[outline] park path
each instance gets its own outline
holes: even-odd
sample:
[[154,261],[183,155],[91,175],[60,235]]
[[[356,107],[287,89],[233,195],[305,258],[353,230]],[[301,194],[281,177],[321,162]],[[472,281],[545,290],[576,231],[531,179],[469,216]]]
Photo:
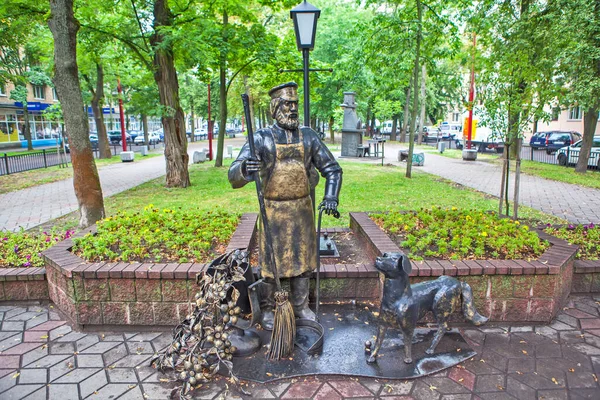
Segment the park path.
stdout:
[[[575,223],[600,223],[600,190],[546,179],[526,174],[521,174],[520,204],[527,206]],[[438,155],[433,152],[426,152],[424,166],[418,167],[413,167],[413,171],[421,171],[433,174],[490,195],[498,197],[500,192],[501,172],[501,164],[485,161],[478,161],[470,162]],[[399,162],[397,155],[399,150],[407,148],[407,144],[400,144],[387,142],[385,146],[385,163],[397,165],[407,165]],[[514,174],[510,175],[509,200],[513,201]],[[363,160],[370,163],[380,163],[382,159],[376,160],[372,158],[357,159],[352,160]]]
[[[29,229],[79,209],[71,178],[63,180],[0,195],[0,230],[18,231],[20,228]],[[103,193],[105,198],[137,186],[143,183],[165,175],[166,170],[164,157],[155,157],[147,159],[137,159],[132,163],[121,163],[111,164],[98,169]],[[193,152],[208,146],[207,141],[188,144],[188,150],[191,162]],[[227,140],[226,144],[242,145],[243,139]],[[213,151],[216,151],[216,139],[213,144]]]

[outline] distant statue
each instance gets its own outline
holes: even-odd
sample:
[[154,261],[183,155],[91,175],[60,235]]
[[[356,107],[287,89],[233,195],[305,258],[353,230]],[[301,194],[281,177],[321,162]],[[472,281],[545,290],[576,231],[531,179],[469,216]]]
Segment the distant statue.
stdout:
[[[310,191],[318,181],[315,167],[326,180],[324,197],[320,206],[329,214],[336,213],[342,181],[342,170],[334,157],[315,131],[309,127],[299,127],[297,84],[290,82],[271,89],[268,93],[271,97],[270,112],[276,122],[271,126],[257,131],[254,136],[257,160],[251,160],[248,142],[244,145],[238,157],[232,164],[229,171],[229,180],[233,188],[239,188],[251,181],[253,172],[259,172],[263,186],[267,218],[273,240],[272,246],[278,272],[281,278],[290,278],[290,298],[296,318],[315,320],[315,315],[308,306],[309,278],[316,265],[317,249],[313,206]],[[266,237],[261,225],[259,239],[259,262],[262,276],[265,280],[261,302],[262,327],[272,330],[275,286],[272,270],[266,250]]]

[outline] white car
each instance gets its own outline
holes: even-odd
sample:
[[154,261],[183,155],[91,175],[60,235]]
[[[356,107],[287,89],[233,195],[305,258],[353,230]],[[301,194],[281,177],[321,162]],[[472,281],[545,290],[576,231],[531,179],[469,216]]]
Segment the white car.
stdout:
[[[558,164],[564,166],[568,164],[575,164],[578,162],[579,154],[583,141],[580,140],[570,146],[566,146],[561,148],[557,150],[556,157]],[[600,136],[593,136],[593,142],[588,163],[588,167],[596,167],[600,170]]]
[[[148,139],[148,143],[151,144],[156,144],[160,142],[160,135],[155,132],[153,132],[149,134]],[[143,144],[145,143],[145,139],[143,134],[138,136],[134,139],[134,143],[139,144]]]

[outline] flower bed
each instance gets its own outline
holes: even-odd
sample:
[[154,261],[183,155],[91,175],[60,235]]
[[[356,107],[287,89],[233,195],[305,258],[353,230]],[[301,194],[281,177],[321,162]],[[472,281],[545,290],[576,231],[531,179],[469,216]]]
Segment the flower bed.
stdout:
[[547,233],[579,246],[579,250],[576,255],[572,291],[575,293],[596,293],[600,292],[600,227],[592,223],[591,224],[560,226],[548,226],[543,230]]
[[[539,257],[523,259],[477,259],[447,260],[441,259],[413,260],[410,281],[414,283],[431,280],[443,275],[453,276],[469,284],[473,290],[475,304],[478,310],[493,321],[516,321],[549,322],[562,307],[571,289],[571,282],[573,274],[574,257],[577,247],[563,240],[551,236],[538,229],[540,238],[552,244]],[[399,245],[375,223],[374,216],[381,214],[350,213],[350,226],[362,239],[366,243],[368,252],[373,256],[379,256],[383,253],[401,251]]]
[[529,227],[507,218],[500,218],[495,214],[478,211],[453,208],[449,209],[434,207],[430,209],[423,209],[413,212],[403,212],[395,211],[370,215],[376,224],[392,237],[399,246],[406,249],[413,260],[418,260],[438,258],[449,260],[470,259],[527,259],[539,257],[549,246],[547,242],[540,239],[536,232],[530,231]]
[[600,260],[600,227],[592,223],[587,225],[571,225],[560,227],[547,226],[547,227],[544,231],[549,234],[557,237],[579,246],[579,250],[576,256],[576,259],[590,260]]
[[239,221],[239,215],[220,210],[205,212],[181,211],[169,209],[159,209],[150,204],[140,212],[128,212],[122,211],[97,223],[96,233],[89,233],[82,237],[74,239],[73,252],[87,261],[96,262],[172,262],[186,263],[191,262],[203,263],[212,259],[214,255],[223,253]]
[[41,257],[41,252],[45,250],[58,242],[71,237],[75,231],[74,230],[42,232],[29,233],[22,230],[16,233],[10,232],[1,232],[0,237],[3,237],[0,241],[0,268],[37,267],[44,267],[44,261]]

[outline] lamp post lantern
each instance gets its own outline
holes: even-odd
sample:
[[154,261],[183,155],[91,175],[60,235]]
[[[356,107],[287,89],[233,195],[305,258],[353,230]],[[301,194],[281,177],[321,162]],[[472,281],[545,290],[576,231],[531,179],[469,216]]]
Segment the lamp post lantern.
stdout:
[[290,11],[290,16],[293,20],[298,50],[301,50],[303,54],[304,96],[304,126],[310,126],[310,117],[309,98],[310,94],[309,77],[309,53],[314,47],[316,31],[317,21],[320,15],[320,10],[306,1],[305,1]]

